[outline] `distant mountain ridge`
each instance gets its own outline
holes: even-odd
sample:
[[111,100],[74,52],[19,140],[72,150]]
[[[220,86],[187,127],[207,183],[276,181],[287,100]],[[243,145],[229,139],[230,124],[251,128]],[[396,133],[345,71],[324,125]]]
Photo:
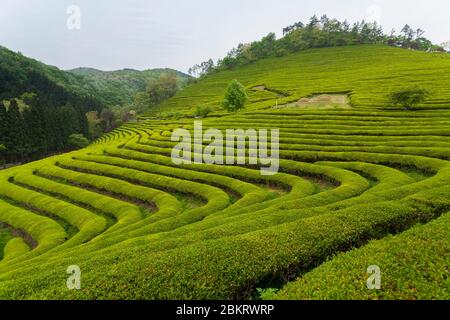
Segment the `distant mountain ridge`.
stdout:
[[[188,76],[170,69],[161,69],[142,71],[127,69],[110,72],[105,72],[90,68],[82,68],[76,69],[71,72],[59,69],[0,46],[0,146],[0,162],[24,162],[37,159],[48,154],[66,151],[71,147],[70,137],[75,134],[82,134],[85,138],[94,139],[116,123],[114,117],[120,118],[112,110],[118,105],[118,109],[129,107],[136,94],[145,90],[149,80],[159,78],[164,72],[175,72],[182,81],[187,80]],[[109,113],[113,113],[109,120],[99,119],[106,108],[110,108]],[[86,114],[95,115],[89,118]]]
[[42,97],[49,103],[56,106],[60,106],[71,101],[75,97],[92,99],[96,103],[102,103],[101,95],[96,89],[84,80],[84,78],[71,73],[60,70],[56,67],[47,65],[37,60],[25,56],[20,53],[14,52],[4,47],[0,46],[0,101],[8,99],[17,98],[26,93],[35,93]]
[[165,68],[140,71],[132,69],[126,69],[114,71],[104,71],[93,68],[78,68],[66,71],[25,56],[18,52],[12,51],[5,47],[0,46],[0,101],[19,97],[25,93],[34,92],[45,98],[52,104],[60,106],[70,101],[73,96],[92,100],[92,104],[101,104],[105,106],[121,105],[131,103],[136,93],[145,90],[149,80],[158,78],[162,74],[166,72],[175,72],[182,83],[191,77],[176,70]]
[[104,71],[93,68],[88,68],[82,67],[67,71],[70,73],[82,77],[88,85],[94,88],[99,92],[106,103],[110,105],[122,105],[131,103],[136,93],[145,90],[148,83],[151,80],[159,78],[163,73],[175,73],[181,84],[188,80],[190,76],[175,70],[167,68],[161,68],[145,70],[141,71],[129,68],[113,71]]

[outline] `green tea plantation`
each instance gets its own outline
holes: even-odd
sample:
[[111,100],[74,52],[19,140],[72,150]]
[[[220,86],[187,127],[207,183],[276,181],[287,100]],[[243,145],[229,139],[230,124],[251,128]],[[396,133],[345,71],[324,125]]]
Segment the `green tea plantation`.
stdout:
[[[233,70],[213,73],[200,79],[135,122],[125,124],[84,149],[0,171],[0,299],[372,299],[449,299],[450,232],[449,228],[450,196],[450,54],[419,52],[378,45],[364,45],[335,48],[313,49],[279,58],[265,59]],[[174,164],[170,156],[177,143],[171,140],[172,132],[179,127],[193,132],[194,114],[197,107],[209,107],[214,111],[201,121],[204,129],[279,129],[280,169],[276,175],[261,175],[259,167],[251,165]],[[220,107],[226,87],[234,78],[244,85],[249,97],[246,109],[232,114]],[[416,85],[430,92],[427,99],[408,110],[389,103],[389,93]],[[67,285],[69,266],[78,266],[81,272],[81,290],[71,290]],[[381,271],[381,288],[368,289],[368,266],[378,266]]]

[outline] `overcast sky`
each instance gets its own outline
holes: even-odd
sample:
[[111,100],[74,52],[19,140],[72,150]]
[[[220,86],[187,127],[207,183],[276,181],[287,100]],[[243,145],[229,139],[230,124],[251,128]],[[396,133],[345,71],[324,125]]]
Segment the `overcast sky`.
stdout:
[[[450,40],[450,0],[340,0],[316,0],[312,1],[298,0],[85,0],[0,0],[0,44],[46,63],[66,69],[82,66],[108,70],[127,68],[142,69],[169,67],[184,71],[194,64],[210,58],[216,59],[222,57],[233,47],[242,42],[254,41],[271,32],[276,32],[279,37],[283,27],[298,21],[306,21],[315,13],[353,22],[362,19],[379,20],[387,32],[394,28],[398,30],[407,23],[416,28],[420,27],[426,31],[426,36],[437,44]],[[68,14],[67,10],[72,4],[80,8],[80,29],[69,29],[67,25],[68,19],[76,16]],[[74,28],[77,20],[70,19],[68,24]]]

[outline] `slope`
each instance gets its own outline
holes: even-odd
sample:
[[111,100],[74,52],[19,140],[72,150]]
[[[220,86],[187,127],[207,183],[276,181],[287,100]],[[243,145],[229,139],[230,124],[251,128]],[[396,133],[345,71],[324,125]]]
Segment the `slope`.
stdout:
[[[209,106],[220,110],[225,88],[235,78],[247,87],[250,98],[248,109],[265,109],[277,105],[288,104],[317,93],[344,93],[349,95],[351,105],[358,109],[378,109],[388,107],[386,97],[389,92],[413,84],[424,87],[432,92],[432,98],[420,108],[448,108],[447,103],[450,97],[448,68],[450,64],[450,55],[443,53],[429,53],[414,51],[379,45],[363,45],[333,48],[313,49],[278,58],[265,59],[233,70],[216,73],[207,76],[197,83],[190,86],[149,113],[153,115],[159,112],[178,111],[191,115],[197,106]],[[261,86],[267,90],[254,90]]]
[[55,105],[62,106],[73,96],[88,98],[97,104],[102,102],[95,97],[99,94],[94,87],[87,83],[80,77],[24,56],[20,53],[16,53],[6,48],[0,46],[0,100],[15,98],[19,98],[24,93],[34,92],[45,98],[49,102]]
[[[260,85],[284,91],[296,99],[312,93],[351,92],[352,108],[270,108],[274,99],[254,101],[244,113],[220,114],[203,120],[204,129],[280,129],[280,172],[272,176],[263,176],[254,165],[175,165],[170,157],[175,144],[170,135],[177,127],[193,131],[193,119],[166,120],[150,119],[124,125],[87,148],[0,172],[0,220],[24,240],[16,255],[9,250],[0,263],[0,299],[229,299],[254,297],[257,288],[281,287],[309,272],[321,272],[320,266],[340,253],[363,247],[371,241],[402,233],[419,223],[426,224],[450,211],[450,117],[448,87],[449,58],[445,55],[424,54],[377,46],[354,47],[314,50],[280,59],[271,59],[229,72],[213,74],[191,86],[161,107],[189,111],[193,107],[219,98],[229,79],[237,77],[249,87]],[[433,98],[418,111],[397,110],[385,103],[384,94],[393,89],[417,82],[434,90]],[[78,265],[82,273],[82,290],[69,290],[66,285],[68,266]],[[434,282],[417,288],[419,298],[442,283]],[[448,291],[438,289],[434,299],[449,299]],[[417,247],[417,257],[426,257],[426,249]],[[373,293],[365,290],[359,297],[371,298]],[[410,279],[405,277],[399,280],[405,286]],[[313,288],[303,296],[313,297]]]
[[90,68],[76,68],[78,69],[69,70],[70,73],[83,77],[87,83],[98,91],[103,100],[111,106],[128,104],[132,102],[136,93],[143,91],[145,91],[147,84],[150,80],[157,79],[162,73],[175,73],[180,81],[183,85],[190,77],[187,75],[178,71],[170,69],[154,69],[141,71],[130,69],[106,72]]

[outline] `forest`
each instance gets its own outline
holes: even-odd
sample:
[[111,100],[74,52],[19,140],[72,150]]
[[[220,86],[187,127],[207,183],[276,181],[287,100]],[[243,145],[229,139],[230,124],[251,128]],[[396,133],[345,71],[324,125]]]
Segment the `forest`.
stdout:
[[86,68],[67,71],[63,71],[0,46],[0,166],[23,163],[39,159],[46,156],[84,147],[89,143],[123,123],[134,119],[136,114],[172,96],[183,87],[191,77],[171,69],[135,70],[124,70],[109,72]]

